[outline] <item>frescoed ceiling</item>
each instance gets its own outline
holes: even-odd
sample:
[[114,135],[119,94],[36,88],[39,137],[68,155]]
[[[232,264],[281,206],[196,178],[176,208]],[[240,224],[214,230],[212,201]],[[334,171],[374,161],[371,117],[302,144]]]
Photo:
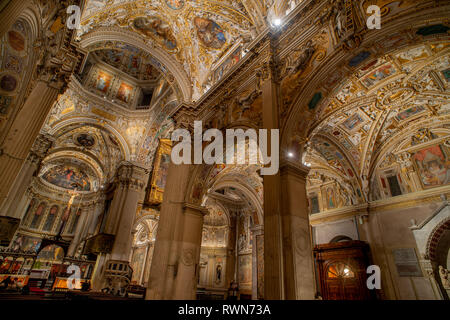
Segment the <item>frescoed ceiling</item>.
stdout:
[[129,45],[125,45],[119,49],[104,49],[96,51],[93,53],[97,59],[133,77],[138,80],[147,81],[155,81],[160,77],[160,73],[150,60],[151,58],[148,54],[137,48]]
[[352,62],[358,65],[353,74],[335,87],[329,96],[318,104],[315,121],[310,132],[309,151],[304,160],[309,163],[313,169],[328,167],[330,172],[337,172],[344,175],[344,180],[350,180],[357,176],[362,191],[366,179],[374,170],[375,158],[379,158],[384,147],[396,139],[396,135],[411,127],[411,136],[417,131],[416,124],[434,119],[436,124],[448,122],[448,118],[450,91],[449,78],[450,53],[448,41],[439,41],[410,46],[376,58],[370,58],[372,53],[361,54]]
[[77,189],[84,191],[91,191],[98,190],[105,183],[111,181],[119,164],[125,158],[116,137],[105,129],[85,124],[73,124],[63,128],[56,133],[56,139],[50,152],[48,157],[44,160],[44,165],[39,175],[46,181],[62,188],[69,189],[71,185],[79,185]]
[[101,27],[117,27],[132,31],[146,42],[162,49],[169,54],[173,56],[184,69],[186,73],[194,82],[193,86],[194,98],[199,98],[203,91],[202,85],[208,77],[211,66],[235,44],[240,41],[248,42],[256,36],[258,27],[260,30],[264,22],[261,15],[262,9],[265,5],[258,2],[231,0],[224,1],[168,0],[140,0],[136,1],[122,0],[87,0],[82,17],[82,29],[78,32],[80,37]]

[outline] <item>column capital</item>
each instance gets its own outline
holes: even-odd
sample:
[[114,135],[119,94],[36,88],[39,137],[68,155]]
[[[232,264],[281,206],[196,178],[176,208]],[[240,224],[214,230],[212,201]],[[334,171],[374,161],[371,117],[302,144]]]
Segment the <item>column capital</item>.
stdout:
[[254,227],[250,229],[254,236],[255,235],[263,235],[264,233],[264,225],[258,225],[254,226]]
[[195,214],[201,215],[202,217],[208,214],[208,210],[205,207],[189,203],[185,203],[184,202],[183,207],[186,211],[187,208],[189,212]]
[[134,189],[138,191],[142,191],[145,188],[147,179],[148,170],[142,166],[129,162],[122,162],[119,166],[117,170],[116,179],[119,184],[125,187]]
[[288,160],[283,159],[281,162],[280,167],[280,172],[281,176],[286,175],[294,175],[303,180],[306,180],[307,175],[309,174],[310,168],[305,166],[302,164]]

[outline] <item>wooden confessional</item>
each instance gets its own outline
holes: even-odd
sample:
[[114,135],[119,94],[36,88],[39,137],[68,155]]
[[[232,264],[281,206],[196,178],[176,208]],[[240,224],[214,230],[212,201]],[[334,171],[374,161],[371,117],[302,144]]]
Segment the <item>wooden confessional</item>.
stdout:
[[371,264],[370,251],[368,244],[362,241],[352,241],[354,240],[318,245],[315,246],[314,251],[316,270],[321,295],[324,300],[368,300],[377,298],[374,290],[369,290],[366,284],[367,276],[366,269]]

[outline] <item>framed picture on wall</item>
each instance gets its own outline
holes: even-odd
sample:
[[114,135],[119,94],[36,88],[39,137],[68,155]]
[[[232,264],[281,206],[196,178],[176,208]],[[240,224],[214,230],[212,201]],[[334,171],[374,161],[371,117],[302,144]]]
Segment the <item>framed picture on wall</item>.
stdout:
[[152,176],[150,186],[147,192],[146,201],[150,204],[158,204],[162,203],[164,190],[166,185],[166,181],[169,168],[170,160],[170,156],[172,147],[172,143],[170,139],[160,139],[158,149],[155,158]]

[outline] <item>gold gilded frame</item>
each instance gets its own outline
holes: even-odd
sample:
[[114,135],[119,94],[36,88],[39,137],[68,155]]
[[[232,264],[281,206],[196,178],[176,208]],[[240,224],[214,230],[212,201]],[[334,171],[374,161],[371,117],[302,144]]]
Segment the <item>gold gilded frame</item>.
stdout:
[[[164,188],[157,184],[159,180],[162,175],[167,175],[163,178],[166,179],[167,177],[168,163],[162,163],[163,157],[170,162],[170,156],[172,147],[172,143],[170,139],[160,139],[159,144],[154,163],[153,171],[151,180],[150,189],[147,196],[146,202],[150,204],[158,204],[162,203],[163,199]],[[161,166],[164,164],[165,168]]]

